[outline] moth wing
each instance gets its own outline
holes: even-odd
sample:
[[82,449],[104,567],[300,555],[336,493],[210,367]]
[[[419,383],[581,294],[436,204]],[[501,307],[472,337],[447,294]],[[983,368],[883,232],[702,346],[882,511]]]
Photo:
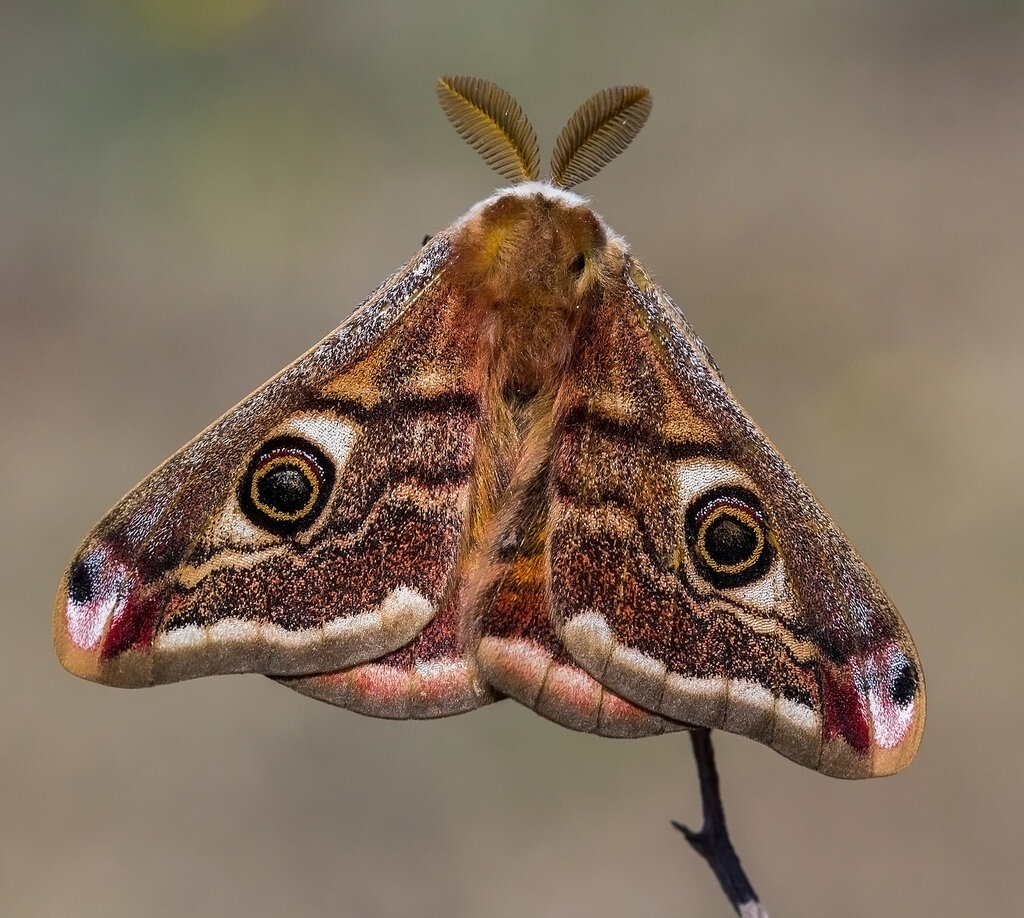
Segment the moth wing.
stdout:
[[[475,624],[463,613],[464,573],[457,586],[449,590],[440,611],[411,642],[378,658],[342,670],[297,677],[276,678],[280,683],[306,696],[369,716],[400,720],[439,718],[464,713],[496,700],[495,691],[479,673],[475,653]],[[459,565],[464,571],[468,564]]]
[[[545,451],[510,488],[510,498],[492,527],[495,535],[488,549],[489,564],[479,573],[471,598],[472,607],[479,610],[479,639],[475,655],[480,669],[492,686],[550,720],[573,730],[611,737],[634,738],[685,729],[683,725],[658,716],[619,697],[580,666],[560,643],[551,622],[551,603],[546,560],[549,519],[548,475],[551,455]],[[550,431],[544,428],[537,439],[546,439]],[[523,452],[529,456],[534,450],[528,446]]]
[[470,501],[483,368],[461,295],[446,282],[450,238],[440,233],[413,261],[375,292],[340,328],[183,448],[127,495],[89,535],[63,578],[55,606],[55,643],[63,665],[77,675],[116,685],[137,686],[226,672],[296,675],[338,670],[384,655],[412,641],[438,613],[454,583]]
[[925,713],[923,674],[911,639],[892,603],[834,523],[728,391],[708,353],[675,305],[631,260],[619,285],[611,284],[602,305],[581,330],[573,366],[562,387],[555,414],[549,491],[552,503],[547,555],[553,625],[567,651],[598,681],[631,702],[674,720],[748,735],[804,765],[834,776],[860,777],[893,773],[911,761],[920,741]]
[[680,730],[684,726],[648,712],[615,695],[572,659],[556,635],[551,620],[551,602],[546,559],[549,524],[548,478],[550,465],[550,426],[543,425],[522,452],[527,459],[509,487],[509,498],[492,524],[492,537],[487,542],[487,564],[477,571],[469,596],[470,607],[476,610],[478,634],[475,657],[483,676],[501,692],[548,719],[577,731],[608,737],[637,738]]

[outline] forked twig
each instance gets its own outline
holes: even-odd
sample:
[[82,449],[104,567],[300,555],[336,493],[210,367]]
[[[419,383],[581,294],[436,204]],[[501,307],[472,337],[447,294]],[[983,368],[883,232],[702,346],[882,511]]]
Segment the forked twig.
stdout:
[[743,918],[768,918],[768,914],[759,901],[742,867],[728,835],[720,792],[720,788],[709,729],[695,728],[690,733],[700,784],[704,821],[700,832],[695,832],[678,822],[673,821],[673,826],[681,832],[692,847],[708,862],[735,911]]

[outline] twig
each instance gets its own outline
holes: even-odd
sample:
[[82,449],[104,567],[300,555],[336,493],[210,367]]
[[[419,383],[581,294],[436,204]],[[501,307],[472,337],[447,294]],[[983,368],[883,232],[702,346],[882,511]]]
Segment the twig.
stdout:
[[768,914],[759,901],[742,867],[728,835],[709,730],[695,727],[690,734],[699,777],[703,810],[703,826],[699,832],[695,832],[678,822],[673,821],[673,826],[681,832],[693,849],[708,862],[735,911],[743,918],[768,918]]

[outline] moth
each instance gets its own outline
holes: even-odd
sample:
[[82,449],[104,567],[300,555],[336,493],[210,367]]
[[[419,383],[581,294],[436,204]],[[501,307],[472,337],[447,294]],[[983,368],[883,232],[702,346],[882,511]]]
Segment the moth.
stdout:
[[447,77],[439,80],[439,100],[455,128],[511,186],[495,192],[433,238],[329,336],[177,452],[117,504],[84,541],[61,581],[54,611],[55,646],[63,666],[78,676],[117,686],[143,686],[219,673],[260,672],[312,698],[381,718],[430,718],[455,715],[507,697],[566,727],[612,737],[640,737],[699,726],[744,734],[813,769],[845,779],[890,774],[908,764],[919,746],[925,719],[924,679],[911,637],[889,598],[819,503],[735,400],[710,354],[676,305],[587,201],[568,189],[593,176],[634,138],[652,109],[648,90],[630,85],[598,92],[577,109],[556,142],[548,181],[540,181],[537,135],[510,94],[477,78]]

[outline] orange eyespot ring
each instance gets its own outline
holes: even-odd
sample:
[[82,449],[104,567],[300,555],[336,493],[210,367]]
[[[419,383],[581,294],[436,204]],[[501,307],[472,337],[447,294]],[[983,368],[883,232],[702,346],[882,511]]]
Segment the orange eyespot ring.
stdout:
[[250,497],[254,505],[269,516],[277,520],[291,522],[303,517],[317,501],[320,488],[320,478],[315,466],[304,457],[293,455],[276,456],[260,466],[251,478]]
[[771,564],[773,552],[761,505],[756,495],[744,488],[730,487],[717,489],[700,497],[688,510],[686,521],[687,541],[699,572],[716,587],[725,588],[745,585],[763,576]]
[[308,527],[322,511],[334,481],[334,466],[321,450],[306,441],[292,437],[281,437],[268,442],[254,455],[238,486],[238,502],[244,513],[258,526],[279,535],[289,535]]

